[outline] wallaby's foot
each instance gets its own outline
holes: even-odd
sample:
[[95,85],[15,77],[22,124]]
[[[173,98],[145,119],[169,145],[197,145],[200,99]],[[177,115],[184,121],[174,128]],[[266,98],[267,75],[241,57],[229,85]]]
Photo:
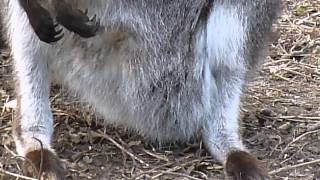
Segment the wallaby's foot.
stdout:
[[51,16],[51,14],[36,1],[31,1],[28,3],[32,3],[33,4],[29,4],[26,10],[27,15],[30,23],[34,31],[41,41],[43,41],[47,43],[50,43],[58,41],[63,37],[62,30],[63,29],[57,29],[58,24],[55,24],[53,19]]
[[227,179],[232,180],[265,180],[269,179],[268,173],[265,164],[249,153],[244,151],[233,151],[228,155],[227,160],[225,165],[225,169],[227,177]]
[[95,36],[101,28],[100,23],[100,21],[96,18],[96,14],[90,19],[87,15],[87,10],[83,11],[75,9],[72,9],[70,5],[67,9],[67,11],[58,11],[57,17],[57,21],[67,29],[72,32],[76,33],[82,37],[87,38]]
[[64,180],[64,170],[61,163],[59,159],[54,153],[49,150],[45,149],[41,149],[43,150],[35,150],[27,153],[25,157],[26,157],[26,160],[23,165],[23,171],[26,176],[31,177],[48,180]]

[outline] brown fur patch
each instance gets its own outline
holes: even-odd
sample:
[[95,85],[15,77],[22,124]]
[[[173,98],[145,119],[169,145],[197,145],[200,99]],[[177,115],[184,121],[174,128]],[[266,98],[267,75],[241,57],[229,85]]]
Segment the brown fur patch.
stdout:
[[[48,150],[44,149],[42,150],[38,150],[32,151],[26,154],[26,159],[27,157],[28,161],[25,161],[23,165],[23,170],[24,174],[30,177],[49,180],[61,180],[65,179],[64,176],[64,170],[57,156],[52,152]],[[41,178],[39,178],[40,172],[41,174]],[[32,162],[34,164],[29,164]]]
[[105,33],[106,35],[105,34],[105,39],[104,39],[106,43],[109,47],[114,48],[116,49],[120,47],[121,42],[125,41],[129,36],[129,33],[125,32],[117,31],[113,31],[111,32]]
[[229,154],[227,160],[225,167],[226,173],[228,177],[228,179],[233,180],[261,180],[268,179],[268,174],[266,166],[266,164],[261,161],[260,161],[255,157],[249,153],[244,151],[234,151]]

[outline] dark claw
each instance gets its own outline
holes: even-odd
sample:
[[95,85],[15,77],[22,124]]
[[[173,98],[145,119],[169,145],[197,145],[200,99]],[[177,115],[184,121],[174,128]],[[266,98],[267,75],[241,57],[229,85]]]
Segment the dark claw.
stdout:
[[97,18],[96,14],[89,20],[93,22],[96,21],[96,16]]
[[56,37],[52,39],[51,43],[56,42],[60,40],[64,37],[64,34],[60,34],[62,35]]
[[44,27],[41,29],[40,30],[42,31],[36,31],[37,34],[40,40],[45,42],[47,43],[51,43],[56,42],[62,39],[64,35],[65,34],[61,34],[63,30],[62,28],[61,28],[57,30],[53,27],[55,27],[57,26],[53,26],[51,27]]
[[62,32],[64,30],[61,28],[55,32],[55,36],[56,36]]
[[96,29],[93,31],[97,32],[98,32],[98,31],[101,27],[100,21],[100,17],[96,22],[95,27],[96,25]]
[[88,13],[88,9],[85,9],[85,11],[83,12],[86,16]]

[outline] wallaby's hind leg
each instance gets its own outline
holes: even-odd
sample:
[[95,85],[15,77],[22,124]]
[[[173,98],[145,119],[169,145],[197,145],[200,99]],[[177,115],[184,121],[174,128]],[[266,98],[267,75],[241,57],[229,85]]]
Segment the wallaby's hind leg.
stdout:
[[50,107],[49,98],[49,72],[48,66],[50,59],[47,45],[40,43],[29,24],[23,9],[19,6],[18,1],[8,1],[12,13],[10,17],[10,22],[15,22],[20,24],[16,26],[10,25],[8,30],[11,34],[11,45],[13,58],[15,61],[14,65],[17,85],[16,87],[17,97],[17,113],[13,123],[13,135],[17,151],[20,156],[27,157],[23,169],[25,174],[38,178],[40,174],[51,180],[58,179],[63,179],[63,169],[52,147],[53,123],[53,118]]
[[[220,102],[216,104],[212,119],[208,121],[204,128],[203,135],[203,139],[207,147],[211,154],[224,164],[226,173],[229,179],[234,180],[260,180],[268,178],[267,170],[263,163],[261,162],[255,157],[248,152],[242,143],[239,130],[239,124],[238,119],[241,90],[241,79],[233,78],[235,79],[225,79],[217,75],[216,78],[217,87],[221,89],[221,93],[217,94],[216,102]],[[236,81],[234,85],[232,81]]]
[[[18,104],[17,103],[18,109],[16,117],[13,123],[13,134],[17,149],[19,155],[26,157],[26,159],[23,164],[23,171],[25,175],[37,178],[40,176],[45,179],[54,180],[59,180],[63,178],[64,171],[59,160],[51,146],[51,142],[53,131],[53,119],[49,105],[49,84],[46,58],[41,58],[40,53],[34,44],[32,51],[35,54],[31,55],[24,52],[32,50],[24,47],[17,51],[13,52],[16,61],[16,72]],[[13,46],[16,46],[15,43],[21,43],[27,45],[20,41],[13,41]]]
[[70,31],[75,33],[81,36],[82,37],[87,38],[95,36],[101,28],[99,20],[96,19],[96,16],[90,19],[87,15],[87,11],[84,12],[80,10],[76,9],[73,8],[73,7],[62,0],[55,0],[53,1],[56,13],[56,18],[58,23],[59,23],[63,26]]
[[[59,160],[54,151],[51,147],[53,130],[53,119],[49,103],[49,92],[48,67],[46,58],[42,58],[40,54],[40,50],[36,48],[36,45],[31,46],[32,48],[28,48],[29,44],[24,41],[13,41],[13,47],[20,46],[17,51],[12,52],[16,61],[16,77],[17,83],[18,109],[16,117],[13,123],[13,134],[17,149],[19,155],[26,157],[26,160],[23,165],[23,170],[25,175],[36,178],[40,175],[46,179],[54,180],[63,179],[63,169]],[[25,47],[23,47],[14,43],[21,43]],[[33,52],[32,55],[28,52]]]
[[[265,166],[255,157],[248,152],[242,142],[239,130],[239,119],[240,97],[242,93],[242,88],[245,83],[245,79],[248,69],[245,58],[246,51],[248,50],[248,45],[246,40],[250,34],[248,34],[248,18],[244,16],[243,8],[235,7],[231,4],[216,4],[209,17],[205,33],[202,37],[206,40],[206,48],[202,48],[207,52],[203,73],[204,81],[203,87],[204,91],[203,103],[207,114],[202,134],[204,143],[211,154],[224,164],[227,177],[232,180],[262,180],[268,178],[268,174]],[[201,49],[201,45],[198,47]]]
[[[18,108],[16,117],[13,123],[13,134],[17,149],[19,155],[26,157],[26,159],[23,164],[23,171],[26,176],[37,178],[41,176],[42,178],[52,180],[58,180],[63,179],[64,171],[59,160],[51,146],[51,142],[53,131],[53,120],[49,105],[49,82],[48,77],[47,62],[45,58],[37,57],[38,51],[34,47],[35,56],[28,56],[23,50],[14,52],[17,66],[16,67],[17,92],[18,100]],[[27,46],[24,50],[28,51]],[[12,41],[16,43],[21,41]]]

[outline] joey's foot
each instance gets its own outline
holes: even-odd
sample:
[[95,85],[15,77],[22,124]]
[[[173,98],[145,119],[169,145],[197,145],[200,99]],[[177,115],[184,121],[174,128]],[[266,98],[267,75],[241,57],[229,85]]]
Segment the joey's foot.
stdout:
[[67,29],[72,32],[76,33],[82,37],[87,38],[95,36],[102,28],[100,25],[100,20],[97,19],[96,15],[95,15],[90,19],[87,15],[87,10],[85,11],[77,10],[70,8],[69,11],[59,12],[57,16],[57,21]]
[[50,43],[58,41],[63,37],[62,30],[61,28],[57,29],[58,25],[54,23],[53,19],[48,11],[41,6],[36,4],[30,11],[27,11],[27,15],[30,23],[36,34],[42,42],[43,41],[47,43]]
[[249,153],[244,151],[234,151],[229,154],[225,165],[225,169],[227,177],[227,179],[232,180],[268,180],[269,178],[267,170],[265,163],[264,163],[260,161],[255,157]]
[[30,152],[26,154],[26,161],[24,161],[23,167],[23,171],[26,176],[31,177],[48,180],[63,180],[65,179],[64,174],[64,170],[60,161],[58,157],[52,152],[46,149],[42,149],[44,150],[35,150]]

